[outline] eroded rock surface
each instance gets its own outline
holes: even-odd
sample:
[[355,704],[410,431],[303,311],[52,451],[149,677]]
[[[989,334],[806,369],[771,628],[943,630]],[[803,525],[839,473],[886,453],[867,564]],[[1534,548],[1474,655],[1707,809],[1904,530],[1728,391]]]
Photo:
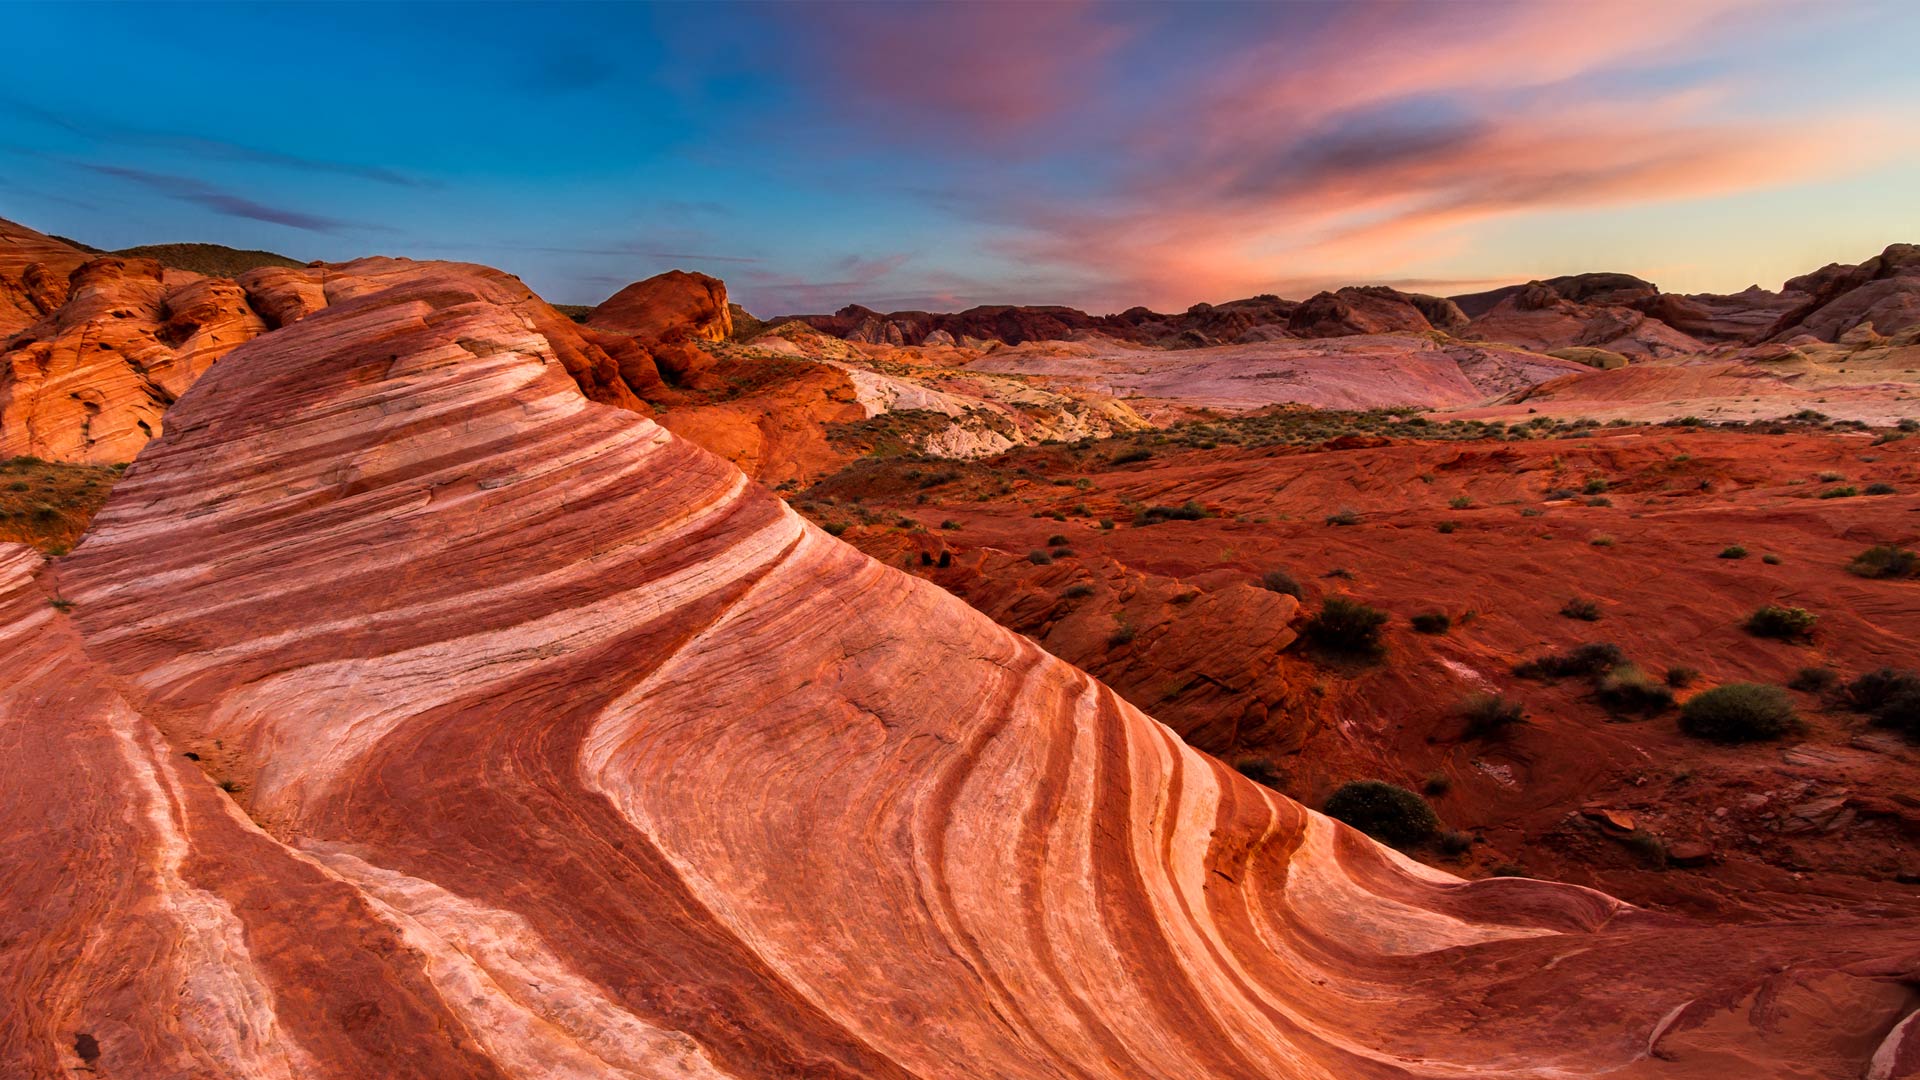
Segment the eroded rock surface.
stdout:
[[166,409],[215,359],[266,330],[266,324],[250,307],[244,290],[233,282],[163,269],[157,261],[109,256],[91,259],[72,271],[61,306],[0,344],[0,456],[27,455],[72,462],[109,463],[129,461],[160,430]]
[[0,549],[0,793],[9,807],[0,859],[12,900],[0,914],[0,1072],[21,1076],[447,1077],[1250,1077],[1859,1075],[1873,1056],[1909,1068],[1917,919],[1716,927],[1653,916],[1587,890],[1515,878],[1466,883],[1412,863],[1204,758],[1098,683],[930,585],[885,568],[812,527],[726,464],[634,413],[587,401],[566,358],[583,350],[570,323],[543,321],[511,278],[466,267],[413,263],[368,274],[317,312],[217,362],[177,406],[74,554],[50,571],[22,549]]

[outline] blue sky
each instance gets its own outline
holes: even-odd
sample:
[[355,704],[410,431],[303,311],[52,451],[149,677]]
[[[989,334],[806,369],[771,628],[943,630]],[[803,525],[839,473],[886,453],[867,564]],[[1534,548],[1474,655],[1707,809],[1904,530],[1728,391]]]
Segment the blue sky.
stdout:
[[552,301],[594,303],[627,282],[674,266],[708,271],[760,315],[841,307],[958,307],[981,302],[1067,303],[1107,312],[1141,302],[1164,309],[1270,291],[1299,296],[1336,283],[1390,282],[1443,293],[1591,268],[1637,272],[1677,291],[1769,286],[1828,261],[1857,261],[1920,232],[1920,5],[1892,2],[1451,3],[1161,4],[8,5],[10,80],[0,94],[0,216],[106,247],[195,239],[333,260],[374,253],[472,260],[511,270]]

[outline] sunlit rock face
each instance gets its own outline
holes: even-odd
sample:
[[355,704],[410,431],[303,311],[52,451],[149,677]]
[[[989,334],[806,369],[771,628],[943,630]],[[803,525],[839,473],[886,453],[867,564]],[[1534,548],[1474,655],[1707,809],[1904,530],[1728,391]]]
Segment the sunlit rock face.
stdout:
[[571,324],[546,320],[509,277],[465,266],[383,264],[301,320],[232,352],[182,397],[75,553],[51,569],[22,548],[0,549],[0,864],[10,900],[0,911],[0,1075],[36,1077],[953,1077],[1848,1076],[1911,1069],[1915,919],[1716,928],[1650,915],[1591,891],[1516,878],[1467,883],[1421,867],[1232,773],[1073,668],[931,585],[885,568],[807,524],[724,462],[631,412],[588,401],[575,378]]

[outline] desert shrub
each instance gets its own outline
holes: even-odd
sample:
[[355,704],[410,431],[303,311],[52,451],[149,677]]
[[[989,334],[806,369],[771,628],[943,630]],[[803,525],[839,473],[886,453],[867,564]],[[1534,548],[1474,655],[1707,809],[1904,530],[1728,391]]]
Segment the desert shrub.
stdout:
[[1682,707],[1679,726],[1686,734],[1716,742],[1731,744],[1771,740],[1785,735],[1795,727],[1797,720],[1791,698],[1778,686],[1743,682],[1727,684],[1704,692],[1692,698]]
[[1327,597],[1319,611],[1305,625],[1304,634],[1314,645],[1332,652],[1355,654],[1373,654],[1382,651],[1381,632],[1388,619],[1388,613],[1360,602],[1341,597]]
[[1888,495],[1897,493],[1897,490],[1892,485],[1881,482],[1868,485],[1864,490],[1864,494],[1871,496]]
[[1052,549],[1051,553],[1054,558],[1069,558],[1074,556],[1075,552],[1071,548],[1062,546]]
[[1466,509],[1472,507],[1472,500],[1463,494],[1450,499],[1448,503],[1449,507],[1455,509]]
[[1261,586],[1270,591],[1299,598],[1303,597],[1302,586],[1287,570],[1277,568],[1266,573],[1261,578]]
[[1444,634],[1451,628],[1452,618],[1443,612],[1424,612],[1413,615],[1410,620],[1413,629],[1423,634]]
[[1061,547],[1066,546],[1069,542],[1068,538],[1061,534],[1053,534],[1047,538],[1046,543],[1048,547]]
[[1383,842],[1399,847],[1411,846],[1430,838],[1439,829],[1439,821],[1431,806],[1419,795],[1403,787],[1377,780],[1359,780],[1345,783],[1329,797],[1322,809],[1327,815],[1354,827]]
[[1150,448],[1138,447],[1123,452],[1109,459],[1109,465],[1121,465],[1135,463],[1152,459],[1155,454]]
[[1349,526],[1358,524],[1361,519],[1359,512],[1352,508],[1343,508],[1325,518],[1325,524],[1333,526]]
[[1093,595],[1095,591],[1092,585],[1085,583],[1078,583],[1068,587],[1064,592],[1063,596],[1070,599],[1080,599]]
[[1775,554],[1766,554],[1762,556],[1762,562],[1768,565],[1781,565],[1782,561],[1781,557]]
[[841,522],[828,522],[821,527],[829,534],[836,537],[842,536],[846,531],[848,527],[847,523]]
[[1801,608],[1776,605],[1765,605],[1752,613],[1744,625],[1748,632],[1756,636],[1791,641],[1810,637],[1819,617]]
[[1628,662],[1619,646],[1609,643],[1588,643],[1559,654],[1553,654],[1522,663],[1513,669],[1515,676],[1527,678],[1554,678],[1584,676],[1600,676]]
[[1107,644],[1111,647],[1119,647],[1129,644],[1135,639],[1136,631],[1132,626],[1122,625],[1108,637]]
[[1445,534],[1450,534],[1456,531],[1458,526],[1457,522],[1451,521],[1441,521],[1436,527],[1438,532]]
[[1674,666],[1667,670],[1665,676],[1665,682],[1670,687],[1683,690],[1698,681],[1700,674],[1698,669],[1688,666]]
[[1731,545],[1724,548],[1719,552],[1718,557],[1722,559],[1736,560],[1746,558],[1749,550],[1739,545]]
[[1832,471],[1824,471],[1817,474],[1817,479],[1822,482],[1831,483],[1842,481],[1846,478],[1843,473]]
[[1638,666],[1628,663],[1616,667],[1601,678],[1595,690],[1596,698],[1610,710],[1625,713],[1656,714],[1673,706],[1674,700],[1671,690],[1661,682],[1655,680]]
[[1616,541],[1613,536],[1605,534],[1600,534],[1591,538],[1589,542],[1591,546],[1600,547],[1611,547],[1615,545]]
[[1428,775],[1424,781],[1423,788],[1424,793],[1430,796],[1443,796],[1451,790],[1453,780],[1447,774],[1440,772],[1435,772]]
[[1790,689],[1812,693],[1822,693],[1833,688],[1838,682],[1838,673],[1831,668],[1822,666],[1810,666],[1801,668],[1787,684]]
[[1910,577],[1920,573],[1920,553],[1892,545],[1877,545],[1867,549],[1855,557],[1848,565],[1848,571],[1858,576],[1876,579]]
[[1819,493],[1818,498],[1823,499],[1831,499],[1855,497],[1859,494],[1859,490],[1850,484],[1825,490]]
[[1254,782],[1270,788],[1279,789],[1285,782],[1284,773],[1268,759],[1255,756],[1247,756],[1238,759],[1232,764],[1236,771]]
[[1561,488],[1555,488],[1547,491],[1545,495],[1546,500],[1551,501],[1572,500],[1579,494],[1571,489]]
[[1442,853],[1450,855],[1462,855],[1470,849],[1475,839],[1473,834],[1464,831],[1444,830],[1437,837],[1436,844]]
[[1610,482],[1604,478],[1596,477],[1588,480],[1584,486],[1584,492],[1589,495],[1598,495],[1606,493],[1610,488]]
[[962,528],[962,524],[956,520],[948,519],[941,522],[940,528],[944,530],[958,530]]
[[1578,598],[1572,598],[1560,610],[1560,614],[1566,617],[1578,620],[1592,622],[1601,619],[1601,610],[1594,601]]
[[1870,714],[1876,724],[1900,730],[1910,737],[1920,739],[1920,672],[1883,667],[1863,674],[1848,684],[1847,691],[1848,703],[1856,710]]
[[1103,518],[1099,519],[1098,526],[1101,530],[1111,530],[1115,528],[1115,522],[1111,519]]
[[1604,496],[1594,496],[1587,499],[1584,503],[1590,507],[1610,507],[1613,505],[1611,500]]
[[947,550],[942,550],[939,554],[936,560],[936,566],[943,569],[951,567],[952,561],[952,553]]
[[1213,516],[1197,502],[1190,500],[1180,506],[1153,505],[1135,514],[1135,525],[1150,525],[1169,520],[1193,521]]
[[1502,733],[1507,729],[1525,720],[1524,708],[1520,703],[1495,694],[1475,693],[1465,698],[1459,707],[1459,713],[1466,722],[1465,735],[1469,738],[1488,738]]
[[1030,551],[1027,555],[1027,560],[1034,565],[1046,565],[1052,563],[1053,559],[1047,551],[1038,549]]

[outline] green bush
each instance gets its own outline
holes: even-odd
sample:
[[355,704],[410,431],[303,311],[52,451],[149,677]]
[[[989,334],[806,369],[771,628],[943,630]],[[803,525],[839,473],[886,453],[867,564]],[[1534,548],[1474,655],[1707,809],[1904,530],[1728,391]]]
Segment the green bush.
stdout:
[[1457,530],[1458,523],[1453,521],[1441,521],[1436,527],[1437,531],[1443,534],[1451,534]]
[[1588,643],[1563,653],[1546,656],[1517,665],[1513,670],[1515,675],[1524,678],[1554,678],[1580,676],[1599,676],[1627,663],[1626,656],[1619,646],[1609,643]]
[[1046,541],[1047,547],[1061,547],[1069,544],[1068,538],[1062,534],[1052,534]]
[[1848,571],[1860,577],[1875,579],[1912,577],[1920,572],[1920,553],[1892,545],[1877,545],[1867,549],[1853,559],[1847,567]]
[[1035,565],[1045,565],[1050,564],[1053,560],[1052,556],[1046,551],[1036,549],[1028,553],[1026,557],[1029,562]]
[[1855,497],[1859,494],[1858,489],[1850,484],[1842,487],[1831,488],[1819,493],[1818,498],[1823,499],[1831,499]]
[[1261,586],[1270,591],[1299,598],[1303,596],[1302,588],[1298,581],[1288,572],[1282,569],[1273,569],[1261,577]]
[[1463,494],[1450,499],[1448,504],[1450,508],[1457,509],[1466,509],[1472,507],[1472,500]]
[[1358,524],[1361,519],[1359,512],[1351,508],[1344,508],[1328,516],[1324,519],[1327,525],[1338,526],[1349,526]]
[[1419,795],[1403,787],[1377,780],[1359,780],[1345,783],[1329,797],[1322,809],[1327,815],[1354,827],[1380,841],[1399,847],[1410,846],[1429,839],[1439,828],[1438,818],[1430,805]]
[[1585,493],[1589,495],[1597,495],[1606,493],[1610,488],[1609,480],[1597,477],[1588,480],[1584,486]]
[[1451,617],[1443,612],[1424,612],[1413,615],[1410,620],[1413,629],[1420,633],[1437,635],[1447,633],[1452,623]]
[[1467,738],[1479,739],[1493,737],[1524,721],[1525,713],[1522,704],[1499,695],[1487,693],[1474,693],[1463,699],[1458,711],[1466,722],[1465,734]]
[[1575,598],[1569,600],[1560,610],[1560,614],[1566,617],[1588,622],[1597,621],[1601,618],[1601,611],[1597,604],[1590,600]]
[[1897,490],[1891,485],[1883,482],[1868,485],[1864,490],[1864,494],[1872,496],[1889,495],[1897,493]]
[[1748,554],[1747,549],[1739,545],[1730,545],[1720,551],[1718,557],[1722,559],[1736,560],[1746,558]]
[[1810,638],[1819,617],[1801,608],[1776,605],[1766,605],[1753,612],[1744,625],[1748,632],[1756,636],[1790,641]]
[[1791,698],[1780,687],[1754,683],[1731,683],[1704,692],[1687,701],[1681,710],[1679,726],[1688,735],[1720,743],[1735,744],[1777,739],[1795,728],[1797,720]]
[[1363,603],[1336,596],[1324,600],[1320,610],[1304,627],[1304,635],[1314,645],[1331,652],[1353,654],[1376,654],[1382,651],[1381,632],[1388,619],[1387,613]]
[[1848,701],[1856,710],[1870,714],[1876,724],[1899,730],[1911,738],[1920,739],[1920,672],[1883,667],[1859,676],[1847,688]]
[[1698,669],[1688,666],[1675,666],[1669,668],[1665,675],[1665,682],[1670,688],[1683,689],[1692,685],[1698,680],[1700,673]]
[[1831,668],[1820,666],[1802,667],[1787,684],[1790,689],[1812,693],[1821,693],[1833,688],[1838,683],[1838,673]]
[[1601,678],[1596,688],[1596,698],[1611,711],[1624,713],[1656,714],[1674,706],[1674,698],[1670,689],[1631,663],[1618,666]]

